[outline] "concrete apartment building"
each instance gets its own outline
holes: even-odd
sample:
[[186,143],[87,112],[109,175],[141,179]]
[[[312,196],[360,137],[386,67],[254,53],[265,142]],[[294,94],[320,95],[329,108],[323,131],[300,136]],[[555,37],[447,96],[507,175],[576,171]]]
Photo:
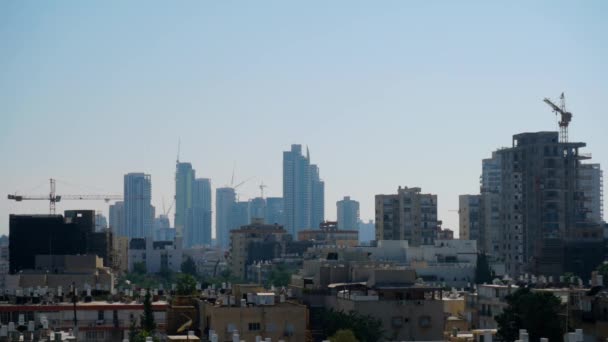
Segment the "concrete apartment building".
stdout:
[[431,288],[409,284],[397,285],[393,283],[387,284],[378,283],[367,288],[351,290],[351,289],[339,291],[332,307],[336,310],[347,312],[353,311],[363,315],[368,315],[381,321],[384,332],[384,338],[379,341],[438,341],[443,339],[444,323],[443,303],[441,299],[441,292],[439,288]]
[[359,230],[359,225],[358,227],[360,217],[359,214],[359,202],[351,199],[350,196],[345,196],[344,198],[336,203],[337,209],[337,219],[338,225],[340,229],[349,230]]
[[290,289],[314,310],[321,308],[327,308],[347,312],[354,311],[362,315],[368,315],[381,320],[384,337],[381,341],[434,341],[441,340],[444,328],[444,316],[441,289],[415,283],[418,275],[411,268],[391,266],[372,262],[348,261],[343,260],[314,260],[306,261],[301,274],[293,277]]
[[[602,235],[600,226],[589,219],[585,208],[585,197],[579,186],[579,178],[581,174],[581,161],[591,157],[578,151],[586,145],[581,142],[559,142],[557,132],[518,133],[513,136],[512,147],[495,151],[501,158],[500,220],[501,234],[500,254],[505,263],[507,275],[517,276],[525,272],[558,276],[567,271],[587,274],[604,259],[601,251]],[[594,256],[598,250],[600,255]]]
[[119,236],[115,235],[117,236],[113,236],[113,253],[112,262],[113,260],[112,268],[118,275],[128,272],[129,266],[128,260],[129,252],[129,237]]
[[326,221],[320,224],[319,229],[309,229],[298,231],[298,241],[311,241],[317,244],[323,244],[343,246],[357,246],[359,243],[359,234],[358,230],[349,230],[341,229],[338,222]]
[[285,249],[284,238],[288,232],[281,226],[273,224],[264,224],[262,219],[254,219],[253,223],[241,227],[230,232],[230,253],[228,263],[233,275],[245,280],[247,273],[247,266],[252,264],[256,261],[260,261],[271,260],[282,255]]
[[306,341],[308,321],[308,310],[306,306],[289,301],[285,294],[280,294],[269,292],[255,286],[243,285],[233,285],[231,289],[222,290],[222,294],[215,290],[209,289],[205,291],[204,298],[199,301],[200,330],[215,334],[218,341],[232,341],[234,335],[238,335],[239,341],[257,341],[256,337],[264,339],[269,338],[273,341],[298,342]]
[[439,226],[437,218],[437,195],[429,194],[422,194],[420,188],[415,188],[399,187],[396,194],[375,196],[376,224],[376,240],[407,240],[411,246],[416,246],[428,244],[433,244],[437,236]]
[[465,287],[474,280],[477,257],[477,248],[476,241],[470,240],[436,240],[434,245],[409,246],[407,241],[383,240],[377,242],[377,246],[340,247],[332,246],[318,246],[309,250],[305,256],[304,266],[300,274],[305,277],[317,274],[319,265],[338,265],[346,270],[350,267],[354,267],[387,264],[397,267],[404,267],[415,270],[419,278],[423,279],[428,284],[452,286],[457,287]]
[[157,273],[164,269],[170,270],[174,272],[180,272],[183,259],[183,253],[182,238],[178,237],[173,241],[154,241],[151,239],[131,239],[129,243],[129,254],[128,259],[129,267],[129,271],[132,272],[136,263],[144,263],[148,273]]
[[466,240],[475,240],[477,241],[481,240],[481,213],[480,209],[481,195],[459,195],[459,238]]
[[[19,317],[22,317],[26,326],[30,322],[35,323],[34,337],[42,337],[47,331],[67,331],[74,328],[74,309],[78,322],[78,328],[75,334],[78,341],[105,342],[121,341],[128,337],[129,328],[132,320],[141,318],[144,309],[142,303],[132,302],[120,302],[92,301],[88,302],[78,301],[75,306],[73,303],[52,300],[45,304],[28,302],[24,304],[6,303],[0,306],[0,322],[5,328],[11,321],[15,326],[19,325]],[[165,327],[167,302],[162,301],[152,302],[152,308],[158,331],[163,332]],[[46,321],[48,325],[47,330],[42,327],[41,321]]]
[[16,273],[22,270],[35,269],[36,255],[96,255],[103,258],[105,266],[112,267],[112,234],[107,230],[100,232],[95,232],[95,212],[91,210],[66,210],[63,215],[9,215],[9,235],[10,273]]
[[584,205],[585,209],[587,212],[587,218],[593,222],[600,224],[602,223],[604,218],[603,214],[603,172],[599,164],[581,164],[579,172],[579,188],[583,193],[585,198]]
[[81,289],[87,286],[96,289],[111,291],[114,287],[114,275],[110,268],[103,265],[103,260],[95,255],[35,255],[35,268],[23,270],[20,273],[7,276],[5,289],[14,291],[20,289],[44,287],[69,289],[74,284]]

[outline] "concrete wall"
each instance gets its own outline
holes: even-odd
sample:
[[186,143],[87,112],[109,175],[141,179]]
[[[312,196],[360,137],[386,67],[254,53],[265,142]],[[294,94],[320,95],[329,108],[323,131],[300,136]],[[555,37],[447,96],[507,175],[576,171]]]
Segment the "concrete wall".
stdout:
[[382,341],[435,341],[442,340],[444,328],[443,302],[439,300],[431,301],[356,301],[340,298],[336,298],[334,308],[338,310],[344,310],[345,312],[354,311],[362,315],[370,315],[382,321],[384,331],[386,338]]
[[[240,336],[240,340],[255,341],[255,336],[269,337],[274,341],[282,340],[286,342],[304,342],[306,339],[306,333],[308,314],[306,306],[292,303],[283,303],[272,306],[238,307],[226,307],[216,306],[202,301],[200,306],[201,324],[200,328],[203,332],[207,327],[217,332],[219,341],[229,341],[232,337],[232,329],[236,329]],[[259,330],[251,330],[250,323],[259,324]]]

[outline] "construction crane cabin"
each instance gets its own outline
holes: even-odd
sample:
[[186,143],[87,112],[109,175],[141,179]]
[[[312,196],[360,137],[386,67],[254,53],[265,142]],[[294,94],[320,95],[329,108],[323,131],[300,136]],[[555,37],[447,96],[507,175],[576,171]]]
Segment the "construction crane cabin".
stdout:
[[548,104],[553,110],[556,115],[561,115],[561,116],[558,122],[559,128],[559,138],[560,142],[564,142],[564,143],[568,142],[568,128],[569,124],[572,120],[573,115],[566,110],[565,97],[563,91],[560,97],[560,106],[558,106],[549,99],[544,97],[544,102]]
[[18,202],[26,200],[49,200],[49,211],[51,215],[56,215],[56,203],[62,200],[103,200],[107,202],[114,200],[122,200],[123,196],[119,195],[90,195],[92,194],[84,195],[56,195],[56,182],[54,178],[49,179],[50,183],[50,190],[48,195],[25,195],[9,194],[8,197],[9,200],[14,200]]

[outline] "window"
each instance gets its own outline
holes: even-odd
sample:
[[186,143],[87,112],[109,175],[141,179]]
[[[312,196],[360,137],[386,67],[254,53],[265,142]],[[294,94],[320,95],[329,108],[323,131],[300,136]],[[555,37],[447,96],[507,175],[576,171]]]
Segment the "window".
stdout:
[[103,310],[99,310],[98,313],[98,318],[96,318],[100,321],[103,321],[105,319],[104,316],[104,312]]
[[391,322],[393,327],[399,327],[403,326],[404,321],[402,316],[395,316],[393,318],[392,316]]
[[274,323],[268,323],[266,326],[266,332],[275,332],[277,329],[277,325]]
[[429,327],[430,327],[431,323],[431,317],[429,316],[420,316],[418,322],[419,320],[419,326],[424,328]]
[[295,327],[294,324],[290,323],[287,323],[285,329],[285,335],[287,336],[291,336],[293,335],[295,331]]
[[258,324],[257,322],[255,323],[249,323],[248,326],[249,331],[257,331],[261,330],[261,326],[259,322]]
[[227,332],[231,333],[235,331],[236,329],[236,325],[233,323],[229,323],[226,328]]

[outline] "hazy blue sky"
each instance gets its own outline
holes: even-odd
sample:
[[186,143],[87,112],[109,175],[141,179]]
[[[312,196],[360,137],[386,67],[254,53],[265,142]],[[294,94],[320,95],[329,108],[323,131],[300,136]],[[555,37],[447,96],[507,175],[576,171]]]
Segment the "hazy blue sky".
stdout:
[[[198,176],[211,178],[214,188],[228,184],[236,160],[236,179],[256,178],[240,188],[241,200],[258,195],[260,180],[269,185],[266,195],[282,195],[282,152],[293,143],[307,144],[326,184],[326,218],[336,217],[335,202],[346,194],[361,202],[361,218],[373,218],[373,194],[394,192],[398,186],[418,186],[439,196],[440,217],[448,227],[457,227],[458,194],[478,192],[481,160],[498,147],[510,145],[512,133],[556,129],[556,118],[542,100],[566,92],[568,107],[574,114],[570,138],[587,142],[594,161],[608,166],[608,2],[604,1],[241,1],[166,1],[158,3],[130,1],[1,1],[0,8],[0,189],[4,198],[8,192],[45,193],[51,176],[64,181],[58,184],[58,193],[121,193],[124,173],[141,171],[152,174],[153,202],[161,212],[163,196],[168,206],[174,193],[174,168],[178,137],[182,142],[181,160],[192,162]],[[8,232],[8,213],[48,212],[48,202],[12,202],[2,198],[0,202],[0,233]],[[64,202],[57,209],[86,208],[108,211],[104,202]]]

